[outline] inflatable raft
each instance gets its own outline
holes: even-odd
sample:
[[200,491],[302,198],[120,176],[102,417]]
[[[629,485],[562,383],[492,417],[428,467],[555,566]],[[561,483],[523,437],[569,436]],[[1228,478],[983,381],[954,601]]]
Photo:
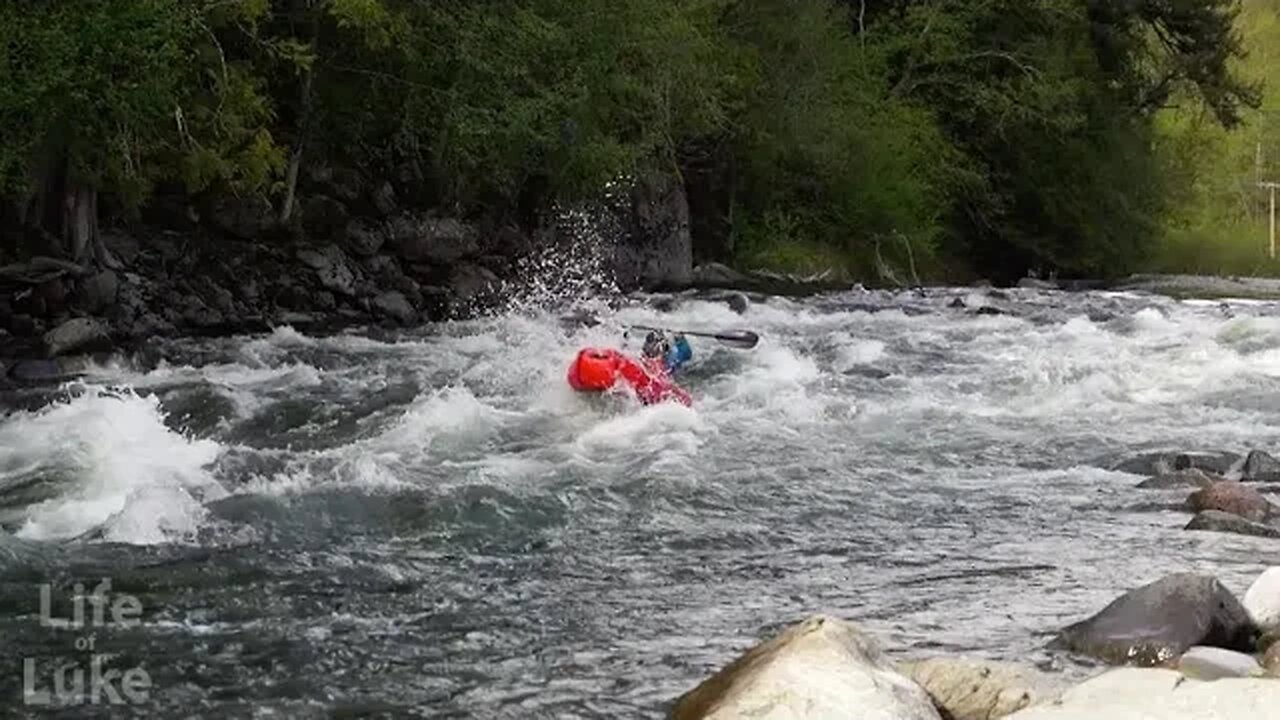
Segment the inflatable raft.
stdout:
[[567,375],[568,383],[575,390],[581,392],[604,392],[623,382],[630,386],[642,403],[649,405],[673,399],[689,407],[693,402],[687,392],[675,384],[665,369],[661,358],[655,358],[651,361],[639,362],[613,349],[583,348],[570,364]]

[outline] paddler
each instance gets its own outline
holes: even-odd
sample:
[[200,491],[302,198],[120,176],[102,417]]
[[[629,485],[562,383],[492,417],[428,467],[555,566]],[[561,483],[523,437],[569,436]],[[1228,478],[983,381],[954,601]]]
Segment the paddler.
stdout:
[[642,352],[647,364],[652,370],[656,360],[661,359],[662,363],[661,369],[668,375],[673,375],[686,363],[692,358],[692,350],[684,334],[678,333],[669,339],[665,333],[654,330],[648,333],[644,342]]

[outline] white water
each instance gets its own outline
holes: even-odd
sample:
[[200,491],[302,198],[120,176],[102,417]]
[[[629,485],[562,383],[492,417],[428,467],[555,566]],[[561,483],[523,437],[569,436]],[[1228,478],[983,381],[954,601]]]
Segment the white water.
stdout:
[[[394,339],[351,334],[315,339],[284,327],[267,336],[179,346],[179,359],[155,370],[100,367],[56,404],[0,418],[0,526],[20,539],[235,548],[292,556],[287,572],[324,572],[321,586],[365,569],[421,589],[409,606],[369,598],[365,613],[407,631],[409,619],[456,611],[477,625],[514,621],[504,641],[426,634],[442,693],[416,702],[485,715],[550,677],[577,677],[589,690],[567,692],[564,714],[590,716],[579,704],[584,693],[644,709],[673,696],[765,627],[820,610],[856,617],[905,650],[946,648],[1015,659],[1038,655],[1045,634],[1136,585],[1177,569],[1213,572],[1240,592],[1265,563],[1270,541],[1180,530],[1189,517],[1172,508],[1183,495],[1135,491],[1136,478],[1106,468],[1146,450],[1276,450],[1280,434],[1280,322],[1274,305],[1197,303],[1111,294],[1068,295],[1021,292],[1007,302],[960,289],[922,298],[860,294],[803,301],[772,299],[738,315],[722,302],[687,299],[670,313],[629,305],[593,328],[562,328],[553,315],[519,315],[435,326]],[[763,335],[758,348],[742,352],[695,339],[695,363],[684,378],[696,405],[641,407],[628,397],[588,398],[570,392],[563,379],[567,362],[581,345],[617,345],[628,322],[690,328],[750,327]],[[1009,309],[1014,315],[981,315],[946,307],[954,296]],[[625,688],[610,679],[632,675],[641,685]]]

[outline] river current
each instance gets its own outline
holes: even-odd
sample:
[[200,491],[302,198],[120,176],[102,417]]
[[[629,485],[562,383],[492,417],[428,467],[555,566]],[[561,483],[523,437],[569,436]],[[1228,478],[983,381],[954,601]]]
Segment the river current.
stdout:
[[[813,613],[834,614],[868,627],[896,659],[951,653],[1029,662],[1070,675],[1079,663],[1044,648],[1055,629],[1091,614],[1124,591],[1174,571],[1212,572],[1239,594],[1274,556],[1276,541],[1182,530],[1190,515],[1177,508],[1187,491],[1140,491],[1116,463],[1148,451],[1277,449],[1280,428],[1280,306],[1257,302],[1179,301],[1142,294],[954,289],[894,293],[854,291],[806,299],[758,298],[741,313],[708,296],[634,297],[593,307],[600,324],[562,323],[564,310],[526,310],[396,332],[375,329],[313,336],[286,327],[260,336],[165,342],[158,367],[108,361],[64,386],[12,390],[0,399],[0,702],[16,716],[47,717],[44,707],[23,702],[23,685],[48,690],[62,666],[82,669],[87,687],[95,655],[110,668],[142,670],[148,687],[126,706],[94,705],[72,692],[63,717],[204,717],[657,718],[680,695],[763,637]],[[759,346],[743,351],[694,337],[694,361],[682,378],[695,404],[641,407],[628,396],[578,397],[564,383],[567,362],[585,344],[639,349],[622,328],[635,323],[687,329],[747,328],[761,334]],[[83,628],[47,628],[41,616],[74,617],[76,583],[90,591],[105,579],[107,603],[124,598],[141,608],[125,623],[87,619]]]

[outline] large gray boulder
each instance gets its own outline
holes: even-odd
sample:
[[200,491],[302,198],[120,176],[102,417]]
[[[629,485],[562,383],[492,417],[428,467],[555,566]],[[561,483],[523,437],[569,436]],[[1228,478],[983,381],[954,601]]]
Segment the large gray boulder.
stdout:
[[109,333],[105,325],[99,321],[91,318],[75,318],[65,322],[46,333],[43,337],[46,356],[51,358],[79,351],[89,351],[106,348],[110,344]]
[[1246,519],[1236,514],[1214,510],[1206,510],[1198,513],[1185,527],[1186,530],[1215,532],[1236,534],[1260,537],[1280,538],[1280,528]]
[[654,289],[687,287],[692,279],[693,260],[689,208],[684,186],[676,176],[650,173],[638,178],[630,193],[630,211],[624,235],[616,244],[614,262],[615,278],[622,289]]
[[448,266],[464,258],[479,255],[482,249],[476,229],[458,219],[422,217],[410,214],[403,214],[390,221],[388,228],[392,243],[402,259],[411,263],[423,263]]
[[308,249],[300,250],[297,254],[299,260],[314,270],[321,286],[330,291],[347,296],[354,296],[356,292],[356,273],[349,262],[347,256],[335,245],[328,245],[319,250]]
[[1115,665],[1129,664],[1150,666],[1164,663],[1180,656],[1190,647],[1204,645],[1249,652],[1253,650],[1258,634],[1256,627],[1237,598],[1214,577],[1188,573],[1177,573],[1128,592],[1108,605],[1091,618],[1068,626],[1061,631],[1056,642],[1076,652],[1098,658]]
[[816,616],[794,626],[752,649],[676,701],[670,716],[674,720],[897,720],[941,720],[927,693],[917,684],[897,672],[874,640],[852,625],[832,617]]

